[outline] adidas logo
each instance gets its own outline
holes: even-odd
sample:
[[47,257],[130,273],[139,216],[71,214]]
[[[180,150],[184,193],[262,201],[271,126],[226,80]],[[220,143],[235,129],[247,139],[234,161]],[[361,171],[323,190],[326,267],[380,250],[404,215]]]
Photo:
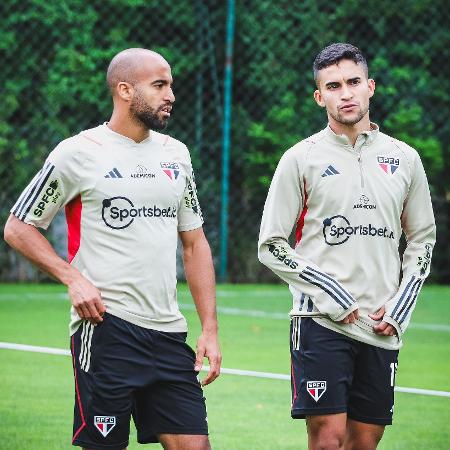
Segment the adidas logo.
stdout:
[[336,170],[333,166],[329,165],[327,169],[325,171],[321,176],[324,177],[339,174],[340,172]]
[[119,172],[117,168],[113,168],[109,173],[105,175],[105,178],[123,178],[123,177],[120,172]]

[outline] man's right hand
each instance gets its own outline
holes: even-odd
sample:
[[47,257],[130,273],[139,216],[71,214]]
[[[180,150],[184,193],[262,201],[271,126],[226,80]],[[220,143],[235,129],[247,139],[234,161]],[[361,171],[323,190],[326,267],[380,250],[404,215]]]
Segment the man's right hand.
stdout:
[[68,284],[68,292],[71,302],[80,318],[85,319],[94,325],[103,321],[103,316],[106,310],[106,307],[102,301],[100,292],[91,282],[81,275],[80,275]]
[[359,317],[359,310],[357,309],[348,314],[344,319],[338,322],[344,324],[354,323]]

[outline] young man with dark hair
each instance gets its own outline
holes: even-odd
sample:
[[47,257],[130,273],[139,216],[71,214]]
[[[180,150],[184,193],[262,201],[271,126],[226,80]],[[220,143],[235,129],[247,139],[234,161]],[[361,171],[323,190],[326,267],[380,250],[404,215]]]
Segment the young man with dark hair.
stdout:
[[[369,120],[369,102],[375,91],[375,81],[369,78],[366,60],[359,49],[349,44],[331,44],[319,53],[314,63],[314,75],[317,85],[314,97],[318,105],[326,109],[329,124],[324,130],[298,143],[282,156],[273,178],[264,209],[259,240],[259,259],[288,284],[293,295],[293,308],[291,312],[292,418],[306,418],[309,449],[375,450],[383,434],[385,426],[391,424],[394,404],[394,385],[398,353],[421,287],[429,272],[431,255],[435,240],[435,226],[427,179],[418,153],[406,144],[380,132],[378,126]],[[407,245],[401,264],[398,249],[401,232],[406,234]],[[295,250],[287,243],[294,226],[296,230]]]
[[[161,133],[169,120],[175,99],[172,89],[171,67],[161,55],[147,49],[133,48],[122,51],[112,59],[107,72],[107,82],[115,105],[109,122],[62,141],[49,155],[45,164],[14,205],[5,228],[5,240],[36,265],[67,286],[72,305],[70,329],[75,381],[75,400],[73,444],[88,449],[121,450],[128,446],[130,419],[132,413],[139,443],[160,442],[166,450],[210,450],[204,395],[197,377],[205,356],[209,359],[210,369],[202,384],[209,384],[219,375],[221,360],[217,331],[214,271],[210,249],[202,228],[203,220],[197,197],[189,151],[183,143]],[[178,307],[176,292],[176,252],[178,235],[182,244],[186,276],[202,326],[196,353],[186,344],[187,324]],[[36,226],[46,229],[61,207],[65,207],[68,229],[69,263],[60,258]]]

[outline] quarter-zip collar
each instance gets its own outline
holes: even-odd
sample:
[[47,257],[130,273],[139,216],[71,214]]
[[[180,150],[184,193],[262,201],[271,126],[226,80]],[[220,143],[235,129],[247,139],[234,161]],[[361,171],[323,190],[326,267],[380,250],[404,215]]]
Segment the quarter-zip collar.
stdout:
[[[363,131],[358,137],[355,144],[355,148],[359,147],[363,144],[370,145],[376,138],[379,132],[379,128],[377,124],[371,122],[370,124],[371,130]],[[347,136],[343,134],[341,135],[336,134],[331,128],[329,124],[328,124],[325,130],[326,138],[331,141],[335,144],[342,146],[353,148]]]

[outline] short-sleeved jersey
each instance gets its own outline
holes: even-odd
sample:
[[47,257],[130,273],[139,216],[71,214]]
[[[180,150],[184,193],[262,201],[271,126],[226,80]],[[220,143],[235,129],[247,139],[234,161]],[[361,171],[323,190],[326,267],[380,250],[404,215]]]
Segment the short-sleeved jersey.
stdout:
[[[68,225],[68,261],[98,288],[109,313],[142,327],[165,331],[183,332],[187,330],[186,322],[178,307],[176,291],[176,253],[178,233],[199,228],[203,224],[189,152],[184,144],[168,136],[152,131],[147,139],[138,143],[109,129],[108,125],[104,124],[63,141],[51,152],[44,165],[18,199],[11,212],[23,222],[46,229],[59,209],[64,206]],[[70,329],[72,335],[78,327],[80,320],[73,307]]]
[[[422,285],[429,272],[436,230],[427,179],[418,153],[406,144],[380,132],[376,125],[372,123],[372,130],[359,135],[353,147],[345,136],[336,135],[329,127],[297,144],[285,153],[279,163],[271,184],[264,210],[259,239],[259,259],[290,285],[293,296],[292,315],[311,316],[321,325],[366,343],[388,349],[398,349],[402,344],[401,337],[408,325]],[[385,306],[384,320],[396,328],[397,336],[380,336],[372,330],[376,323],[368,316]],[[360,318],[352,324],[340,324],[341,320],[358,307]],[[398,249],[402,231],[406,236],[407,246],[401,262]],[[296,232],[295,250],[288,245],[288,237],[295,226]]]

